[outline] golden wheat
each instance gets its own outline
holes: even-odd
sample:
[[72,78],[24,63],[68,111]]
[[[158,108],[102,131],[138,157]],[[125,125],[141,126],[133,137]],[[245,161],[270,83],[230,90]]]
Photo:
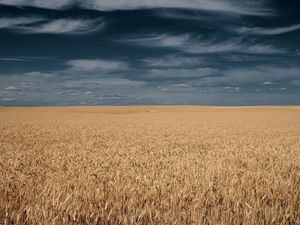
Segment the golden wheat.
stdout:
[[108,107],[34,108],[0,108],[0,224],[199,224],[300,224],[300,107],[252,107],[236,108],[214,107],[177,107]]

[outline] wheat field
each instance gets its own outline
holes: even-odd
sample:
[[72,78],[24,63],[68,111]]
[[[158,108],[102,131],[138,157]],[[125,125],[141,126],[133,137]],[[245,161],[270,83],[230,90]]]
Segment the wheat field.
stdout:
[[0,108],[0,224],[184,224],[300,224],[300,107],[176,107],[148,107],[82,107]]

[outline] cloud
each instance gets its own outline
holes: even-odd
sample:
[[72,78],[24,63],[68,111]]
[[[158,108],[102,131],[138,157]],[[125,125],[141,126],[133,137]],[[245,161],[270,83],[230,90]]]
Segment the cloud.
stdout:
[[97,31],[101,29],[105,26],[105,24],[102,20],[76,19],[57,19],[36,25],[28,26],[19,26],[13,27],[14,30],[18,32],[24,33],[45,34],[85,34]]
[[30,6],[42,8],[57,9],[62,9],[70,6],[75,5],[81,8],[91,9],[103,11],[122,10],[129,10],[145,8],[174,8],[185,9],[202,10],[219,12],[226,13],[231,13],[244,15],[248,15],[263,16],[269,15],[273,12],[264,6],[264,4],[260,1],[243,1],[243,2],[228,0],[184,0],[186,1],[178,0],[117,0],[113,1],[103,0],[87,0],[83,1],[73,0],[53,0],[49,1],[41,0],[0,0],[0,4],[3,4],[17,6]]
[[183,83],[174,83],[176,84],[171,84],[161,85],[157,87],[158,90],[162,92],[172,92],[176,93],[189,92],[194,92],[200,89],[198,88],[200,87],[195,87],[191,85]]
[[300,79],[295,79],[297,80],[293,80],[289,82],[290,85],[295,86],[300,86]]
[[70,66],[70,70],[72,71],[79,72],[109,72],[107,73],[120,71],[128,69],[128,63],[119,61],[108,60],[100,59],[78,59],[74,60],[71,60],[66,63],[66,65]]
[[98,78],[88,77],[80,79],[80,78],[74,76],[73,78],[65,80],[60,83],[61,88],[65,90],[74,90],[74,89],[83,91],[83,94],[87,95],[91,94],[95,94],[100,91],[99,90],[99,89],[104,90],[112,90],[116,91],[124,89],[128,89],[129,92],[132,87],[138,87],[143,85],[146,83],[143,81],[135,81],[124,78],[120,78],[104,77]]
[[171,9],[159,9],[161,10],[156,10],[154,13],[154,15],[158,17],[171,19],[190,20],[200,20],[204,21],[211,20],[217,21],[215,20],[224,20],[224,17],[222,17],[218,18],[205,15],[204,15],[197,11],[182,11],[174,9],[170,10]]
[[6,18],[0,18],[0,29],[11,28],[13,28],[17,26],[32,24],[40,22],[45,20],[44,18],[32,17],[18,17],[12,18],[8,17]]
[[13,98],[2,98],[3,103],[4,102],[8,102],[15,101],[17,99]]
[[203,40],[199,37],[193,37],[189,34],[175,35],[164,34],[160,35],[152,35],[144,37],[128,39],[120,40],[123,42],[130,44],[135,44],[150,47],[155,47],[174,48],[182,51],[187,53],[196,54],[222,53],[237,53],[260,54],[276,54],[283,53],[286,51],[282,49],[277,49],[270,45],[260,44],[253,44],[243,43],[239,40],[233,40],[217,42],[218,41],[211,41]]
[[141,60],[146,64],[144,65],[148,67],[159,68],[187,68],[199,66],[201,64],[203,64],[204,60],[201,59],[196,57],[187,57],[171,55],[169,56],[167,56],[159,58],[149,58]]
[[0,61],[8,61],[21,62],[28,61],[26,59],[20,58],[0,58]]
[[21,89],[17,87],[13,86],[9,86],[5,88],[4,89],[4,90],[11,91],[20,91]]
[[266,81],[261,84],[265,85],[274,85],[275,83],[270,81]]
[[256,85],[261,84],[266,85],[270,85],[278,83],[289,82],[293,80],[299,79],[300,73],[300,68],[296,67],[279,67],[275,66],[271,67],[266,65],[267,66],[257,66],[253,68],[231,69],[225,72],[224,75],[215,80],[219,80],[221,82],[229,83],[239,85],[249,85],[253,84]]
[[278,84],[283,85],[293,85],[295,86],[300,85],[299,79],[300,75],[300,67],[285,67],[265,65],[260,65],[258,66],[238,68],[233,67],[226,70],[217,70],[209,76],[198,77],[199,79],[193,81],[192,85],[199,84],[205,87],[222,87],[223,90],[232,90],[232,87],[240,87],[240,89],[255,87],[256,88],[259,86],[263,85],[268,88],[271,85],[278,86]]
[[76,105],[80,102],[85,102],[88,104],[114,104],[114,101],[117,95],[122,96],[122,100],[126,101],[127,103],[132,102],[145,91],[145,81],[134,81],[129,79],[117,77],[98,77],[86,74],[82,79],[79,73],[74,73],[69,76],[65,71],[59,71],[48,73],[34,71],[29,73],[4,74],[0,74],[1,79],[0,86],[0,103],[5,101],[2,99],[15,99],[15,104],[22,105],[28,105],[32,104],[37,105],[56,105],[64,103],[72,104]]
[[176,68],[178,69],[152,69],[145,73],[142,79],[147,80],[152,80],[156,81],[163,80],[168,79],[166,80],[175,79],[185,79],[185,80],[198,78],[200,77],[211,76],[217,74],[217,70],[210,68],[204,68],[184,69],[180,69]]
[[99,80],[101,86],[110,87],[121,88],[119,87],[126,88],[130,88],[140,86],[142,86],[146,83],[143,81],[134,81],[129,79],[123,78],[104,78],[106,79]]
[[177,47],[179,48],[186,44],[191,38],[189,34],[177,35],[171,35],[165,34],[159,35],[153,34],[155,35],[151,35],[144,37],[133,38],[121,40],[121,41],[129,43],[134,44],[142,45],[152,47]]
[[43,0],[0,0],[0,4],[15,6],[29,6],[41,8],[54,9],[61,9],[71,5],[75,3],[75,0],[51,0],[47,1]]
[[287,27],[273,28],[269,28],[251,27],[244,27],[236,29],[237,32],[241,34],[245,34],[260,35],[277,35],[286,33],[298,30],[300,29],[300,24],[295,24],[297,25],[292,25]]

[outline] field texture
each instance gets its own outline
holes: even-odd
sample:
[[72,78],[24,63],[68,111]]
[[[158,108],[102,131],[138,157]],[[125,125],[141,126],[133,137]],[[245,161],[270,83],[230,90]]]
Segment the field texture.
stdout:
[[300,107],[253,107],[235,108],[213,107],[177,107],[112,107],[0,108],[0,224],[179,224],[300,224]]

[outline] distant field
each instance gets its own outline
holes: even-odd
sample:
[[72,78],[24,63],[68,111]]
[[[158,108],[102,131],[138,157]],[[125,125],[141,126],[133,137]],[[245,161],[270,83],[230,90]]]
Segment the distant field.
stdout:
[[300,107],[174,107],[92,107],[0,108],[0,224],[171,224],[231,224],[300,224]]

